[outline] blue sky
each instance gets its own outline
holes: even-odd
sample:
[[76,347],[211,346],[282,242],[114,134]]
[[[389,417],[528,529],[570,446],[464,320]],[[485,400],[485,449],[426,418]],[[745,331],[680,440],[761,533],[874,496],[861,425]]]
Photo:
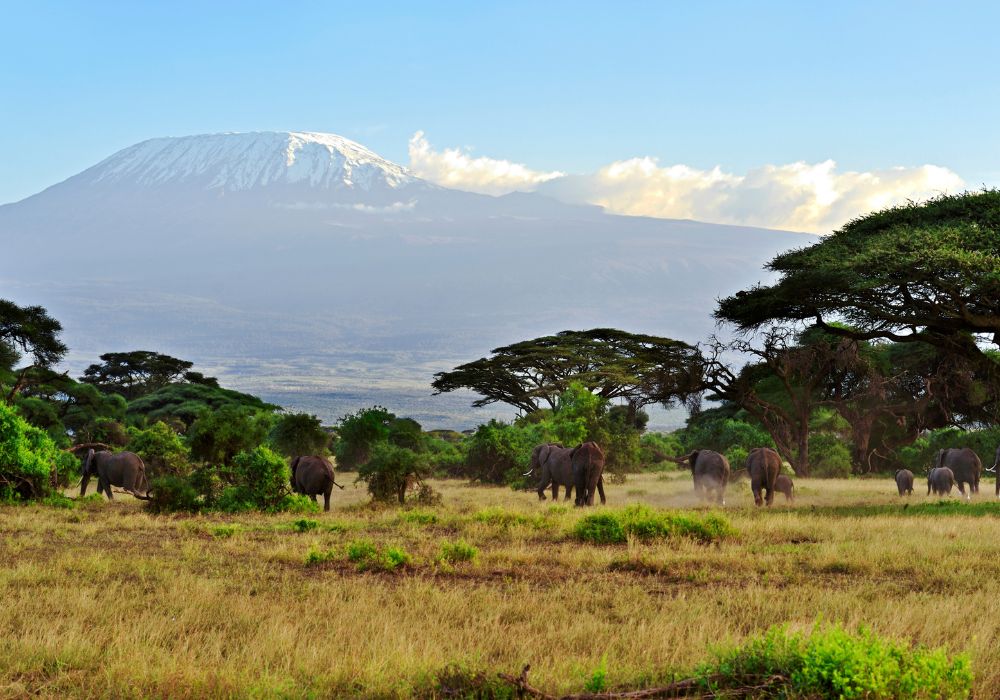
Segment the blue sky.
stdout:
[[991,3],[869,2],[845,3],[667,2],[339,3],[119,2],[0,2],[0,202],[15,201],[71,175],[127,145],[154,136],[249,130],[316,130],[343,134],[402,164],[409,164],[408,141],[421,130],[433,146],[522,163],[538,171],[592,172],[612,162],[637,157],[740,174],[765,165],[835,160],[839,169],[865,171],[933,163],[953,171],[969,186],[1000,184],[1000,44],[995,38],[1000,6]]

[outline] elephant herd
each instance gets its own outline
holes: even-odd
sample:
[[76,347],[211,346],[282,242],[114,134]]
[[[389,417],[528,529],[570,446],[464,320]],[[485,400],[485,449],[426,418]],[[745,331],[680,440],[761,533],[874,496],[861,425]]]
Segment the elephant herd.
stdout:
[[[939,450],[927,473],[927,495],[933,494],[943,496],[950,495],[952,490],[956,485],[963,497],[970,501],[972,493],[978,493],[980,478],[984,472],[996,472],[1000,459],[1000,446],[996,451],[993,466],[985,470],[979,457],[971,448],[951,448]],[[896,472],[895,478],[899,496],[913,494],[914,474],[909,470],[901,469]],[[995,487],[995,495],[1000,498],[1000,478],[998,478]],[[969,486],[968,494],[964,487]]]
[[593,506],[595,489],[599,495],[601,503],[606,503],[603,478],[603,471],[605,464],[605,454],[597,443],[592,441],[583,443],[574,448],[567,448],[558,443],[544,443],[535,447],[530,457],[530,468],[525,477],[537,472],[540,476],[537,488],[539,500],[546,500],[544,490],[550,486],[553,500],[558,500],[559,486],[565,487],[565,500],[569,500],[574,489],[576,493],[575,506]]
[[[113,499],[111,487],[115,486],[142,500],[150,500],[150,488],[141,458],[136,453],[125,451],[116,453],[106,450],[95,451],[92,447],[86,453],[82,470],[80,496],[85,495],[91,477],[96,476],[98,481],[98,493],[105,493],[108,499]],[[344,488],[335,481],[334,467],[326,457],[312,455],[295,457],[291,463],[290,484],[293,492],[312,497],[315,502],[321,493],[324,497],[324,510],[329,511],[333,485]]]

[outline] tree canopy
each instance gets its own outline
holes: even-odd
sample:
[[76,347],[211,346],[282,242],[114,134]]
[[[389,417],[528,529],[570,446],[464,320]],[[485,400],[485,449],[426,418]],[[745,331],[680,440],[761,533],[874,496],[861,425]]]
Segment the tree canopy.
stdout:
[[698,394],[701,387],[702,357],[696,348],[683,342],[662,337],[629,333],[614,329],[593,329],[586,331],[566,331],[494,349],[492,355],[460,366],[451,371],[436,374],[432,385],[438,394],[465,388],[483,395],[472,405],[482,406],[497,402],[507,403],[528,413],[538,410],[543,404],[555,409],[559,396],[577,381],[604,399],[622,398],[634,409],[654,403],[668,405]]
[[[60,322],[51,317],[42,306],[20,306],[8,300],[0,299],[0,383],[7,385],[6,397],[9,403],[26,385],[28,376],[33,369],[50,367],[58,363],[67,352],[67,348],[59,338],[62,328]],[[31,355],[32,362],[15,375],[13,370],[24,354]]]
[[[119,353],[106,353],[100,356],[102,362],[93,364],[86,368],[81,381],[95,385],[106,393],[117,393],[130,400],[146,395],[183,377],[194,363],[151,351],[133,351]],[[199,373],[190,373],[198,379],[197,384],[206,384],[206,378]]]
[[[811,321],[831,332],[861,340],[880,338],[901,342],[922,342],[978,360],[984,356],[974,340],[979,333],[1000,345],[1000,190],[939,197],[919,205],[913,203],[860,217],[814,245],[778,255],[766,266],[781,276],[774,285],[758,285],[720,301],[715,317],[747,332],[775,322]],[[836,326],[838,320],[848,325]]]

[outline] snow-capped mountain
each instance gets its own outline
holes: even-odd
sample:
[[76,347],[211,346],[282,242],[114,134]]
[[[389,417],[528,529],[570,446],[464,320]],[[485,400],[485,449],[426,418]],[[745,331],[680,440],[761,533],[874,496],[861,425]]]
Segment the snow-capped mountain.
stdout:
[[123,150],[87,170],[18,203],[0,206],[0,247],[9,258],[0,269],[0,296],[48,307],[64,323],[74,372],[108,350],[153,349],[189,359],[235,386],[253,390],[286,405],[303,407],[331,420],[359,406],[383,403],[434,425],[462,426],[477,420],[465,409],[458,416],[447,406],[468,405],[466,397],[429,397],[432,373],[481,356],[500,345],[564,329],[609,326],[699,342],[716,330],[711,317],[716,299],[760,280],[762,264],[780,250],[809,243],[812,237],[780,231],[605,214],[599,207],[566,205],[536,194],[487,196],[436,187],[351,141],[329,134],[290,132],[210,135],[149,140]]
[[319,191],[354,189],[368,192],[378,188],[398,189],[417,182],[405,169],[382,158],[358,143],[333,134],[302,132],[258,132],[254,133],[228,133],[151,139],[122,150],[79,175],[79,181],[98,185],[119,184],[148,187],[188,183],[211,190],[241,191],[276,185],[304,185]]

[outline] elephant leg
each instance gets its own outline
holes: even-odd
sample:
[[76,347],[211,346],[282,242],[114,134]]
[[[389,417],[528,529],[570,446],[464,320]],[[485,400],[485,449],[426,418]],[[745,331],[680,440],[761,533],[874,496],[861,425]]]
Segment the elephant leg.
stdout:
[[967,498],[964,486],[964,482],[958,482],[957,485],[959,490],[962,497]]
[[598,480],[597,485],[597,489],[600,497],[600,501],[602,505],[606,504],[606,499],[604,490],[603,477],[602,475]]
[[568,501],[572,498],[574,486],[572,485],[564,485],[565,489],[565,494],[564,501]]
[[327,487],[324,493],[324,512],[328,512],[330,509],[330,502],[332,490],[332,484]]
[[103,489],[106,495],[109,500],[113,500],[110,481],[105,479],[99,480],[99,493]]
[[554,502],[558,502],[559,483],[553,480],[551,487],[551,497]]
[[774,496],[774,491],[773,487],[771,487],[766,489],[766,499],[765,501],[767,506],[771,506],[773,502]]

